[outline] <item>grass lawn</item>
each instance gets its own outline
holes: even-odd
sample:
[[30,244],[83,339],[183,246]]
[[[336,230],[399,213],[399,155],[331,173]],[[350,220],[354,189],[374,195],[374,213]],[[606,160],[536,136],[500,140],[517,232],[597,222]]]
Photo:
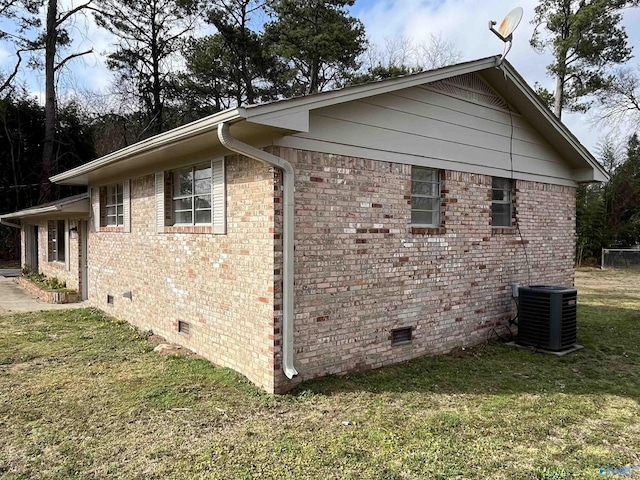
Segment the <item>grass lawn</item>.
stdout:
[[[425,478],[534,479],[604,478],[599,468],[640,465],[640,274],[587,271],[576,274],[579,291],[579,342],[587,348],[562,358],[497,345],[481,346],[460,355],[427,358],[370,372],[310,382],[288,396],[264,395],[236,373],[193,358],[157,355],[144,335],[93,310],[52,311],[34,314],[0,315],[0,479],[45,478],[123,478],[127,479],[204,478],[284,478],[421,479]],[[632,471],[631,478],[640,478],[640,471]]]

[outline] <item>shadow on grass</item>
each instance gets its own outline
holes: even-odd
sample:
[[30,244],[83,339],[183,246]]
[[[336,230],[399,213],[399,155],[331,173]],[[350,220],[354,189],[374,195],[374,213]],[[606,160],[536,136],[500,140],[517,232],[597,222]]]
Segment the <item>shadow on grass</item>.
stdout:
[[640,312],[630,309],[585,305],[580,305],[578,316],[578,341],[585,349],[560,357],[512,347],[503,344],[481,345],[467,350],[461,355],[446,355],[425,357],[371,371],[328,377],[303,383],[293,393],[301,394],[305,392],[326,394],[360,391],[377,393],[422,392],[436,394],[516,394],[525,393],[538,394],[555,393],[578,394],[608,394],[640,399]]

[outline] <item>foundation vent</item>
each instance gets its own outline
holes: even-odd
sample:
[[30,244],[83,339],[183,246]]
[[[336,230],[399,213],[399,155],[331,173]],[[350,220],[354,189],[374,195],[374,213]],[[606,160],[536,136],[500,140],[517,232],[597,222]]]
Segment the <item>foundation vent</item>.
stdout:
[[392,330],[391,341],[391,345],[398,345],[410,343],[412,340],[412,331],[411,327],[396,329]]
[[188,322],[182,321],[178,321],[178,332],[184,335],[190,335],[190,325]]

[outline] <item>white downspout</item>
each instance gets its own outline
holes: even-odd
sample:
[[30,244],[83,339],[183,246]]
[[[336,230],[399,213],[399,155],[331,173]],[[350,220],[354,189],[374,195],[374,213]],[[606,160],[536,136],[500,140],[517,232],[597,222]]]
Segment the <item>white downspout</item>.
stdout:
[[294,185],[294,169],[288,161],[240,141],[231,136],[228,124],[223,122],[218,125],[218,136],[222,145],[230,150],[245,156],[281,169],[283,173],[283,307],[282,334],[283,338],[282,353],[282,365],[283,371],[287,378],[291,379],[299,374],[294,367],[293,354],[293,348],[294,336],[293,332],[294,314]]

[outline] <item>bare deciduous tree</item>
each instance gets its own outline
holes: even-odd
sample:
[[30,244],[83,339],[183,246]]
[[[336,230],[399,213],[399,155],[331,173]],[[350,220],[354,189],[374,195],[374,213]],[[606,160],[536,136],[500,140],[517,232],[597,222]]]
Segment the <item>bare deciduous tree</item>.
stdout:
[[598,103],[599,107],[594,116],[595,122],[601,124],[605,124],[617,129],[635,130],[640,128],[640,71],[628,68],[624,68],[617,71],[612,78],[608,88],[601,92],[598,97]]

